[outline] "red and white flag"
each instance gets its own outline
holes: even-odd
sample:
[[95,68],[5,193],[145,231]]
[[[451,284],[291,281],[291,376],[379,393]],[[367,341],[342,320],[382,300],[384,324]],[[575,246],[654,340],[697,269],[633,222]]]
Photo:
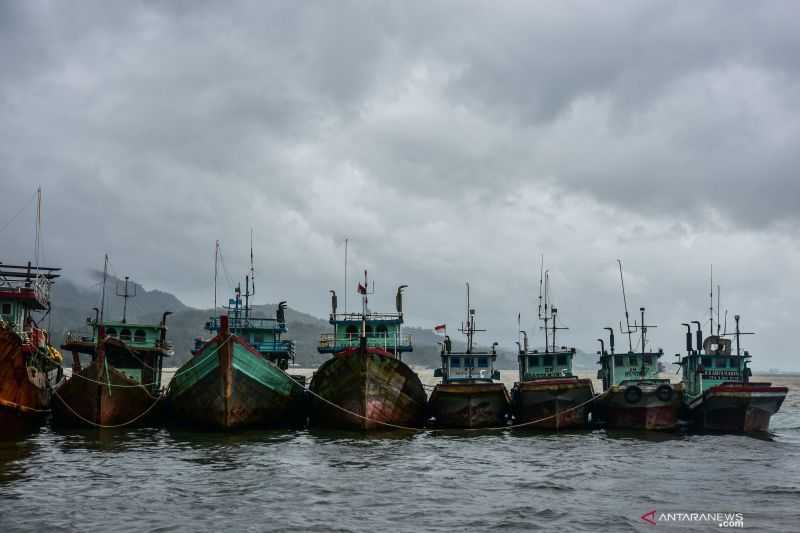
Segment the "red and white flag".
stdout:
[[437,333],[446,333],[446,326],[445,324],[441,324],[434,327],[434,331]]
[[358,285],[357,291],[359,294],[363,294],[366,295],[367,293],[367,288],[359,282]]

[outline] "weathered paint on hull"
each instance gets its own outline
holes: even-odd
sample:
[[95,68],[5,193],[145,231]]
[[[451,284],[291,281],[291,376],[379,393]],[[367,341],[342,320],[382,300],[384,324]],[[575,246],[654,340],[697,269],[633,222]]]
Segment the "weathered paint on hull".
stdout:
[[150,394],[145,388],[130,379],[111,365],[107,366],[108,372],[100,359],[98,359],[67,380],[57,388],[52,407],[54,425],[66,427],[86,426],[91,427],[97,425],[110,426],[147,424],[157,420],[158,408],[155,404],[159,401],[158,397]]
[[49,412],[51,398],[50,379],[47,374],[40,372],[31,375],[26,363],[28,357],[23,351],[20,338],[8,328],[0,327],[0,437],[7,436],[31,429],[40,423]]
[[768,385],[746,384],[742,385],[722,385],[706,390],[701,398],[689,404],[690,420],[695,428],[703,431],[741,433],[768,432],[770,417],[779,410],[788,391],[787,387],[772,387]]
[[511,411],[511,400],[504,384],[500,383],[470,383],[458,384],[450,383],[437,385],[434,390],[429,401],[429,413],[435,420],[435,426],[443,428],[476,428],[504,426],[507,421],[507,417]]
[[310,399],[309,421],[311,426],[355,430],[391,429],[387,424],[416,428],[423,427],[427,397],[419,377],[406,364],[380,349],[368,348],[364,353],[359,349],[342,352],[327,361],[314,373],[309,388],[314,393],[358,416],[353,416],[313,396]]
[[609,428],[620,429],[653,430],[672,430],[677,427],[684,389],[678,384],[673,386],[672,398],[668,401],[660,400],[656,395],[657,387],[640,385],[643,394],[640,401],[632,404],[627,401],[624,394],[625,388],[612,389],[603,400],[599,401],[597,413],[599,418],[604,418]]
[[236,338],[221,349],[215,352],[219,338],[215,337],[201,352],[177,371],[170,386],[168,397],[168,423],[175,425],[221,430],[227,430],[251,427],[277,427],[303,424],[305,416],[303,390],[284,372],[247,345],[243,340]]
[[531,428],[556,429],[586,427],[591,406],[589,402],[594,395],[592,380],[572,378],[559,378],[538,380],[517,383],[512,390],[512,403],[515,420],[515,424],[524,423],[542,419],[547,419],[527,426]]

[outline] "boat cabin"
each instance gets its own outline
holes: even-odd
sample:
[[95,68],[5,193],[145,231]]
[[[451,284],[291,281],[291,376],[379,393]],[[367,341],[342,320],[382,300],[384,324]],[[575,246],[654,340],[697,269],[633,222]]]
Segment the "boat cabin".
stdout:
[[364,312],[337,313],[337,298],[335,292],[331,291],[332,295],[329,322],[333,327],[333,332],[321,334],[317,350],[321,353],[337,353],[350,348],[359,348],[363,327],[367,348],[380,348],[402,359],[402,354],[413,351],[412,336],[402,334],[403,315],[402,308],[402,293],[404,286],[399,286],[397,292],[397,313],[377,313],[368,311],[364,305]]
[[35,267],[29,262],[26,266],[8,265],[0,263],[0,318],[5,324],[9,325],[17,332],[29,331],[33,326],[32,313],[49,310],[49,292],[53,280],[60,276],[56,272],[61,269],[53,268]]
[[697,344],[693,348],[691,331],[686,332],[687,354],[677,364],[681,366],[682,377],[685,393],[689,398],[701,396],[706,389],[727,383],[735,383],[739,384],[748,383],[752,373],[749,364],[751,357],[748,351],[741,351],[739,338],[743,333],[739,329],[739,315],[736,315],[736,330],[734,334],[736,341],[736,353],[732,353],[732,341],[719,335],[713,335],[705,338],[701,344],[702,332],[698,327],[696,334]]
[[[290,360],[294,362],[295,354],[295,343],[291,340],[281,338],[288,332],[285,317],[287,304],[284,300],[278,304],[275,318],[257,317],[250,316],[252,310],[246,306],[242,306],[241,297],[238,290],[235,298],[229,300],[228,309],[228,323],[231,333],[245,341],[266,358],[284,370],[288,368]],[[205,325],[206,330],[215,334],[220,331],[220,316],[209,318]],[[202,340],[198,339],[196,343],[196,348],[202,346]]]
[[575,348],[568,348],[563,345],[559,351],[549,351],[541,352],[536,350],[525,352],[520,350],[519,359],[519,381],[527,381],[541,379],[563,377],[571,377],[574,375],[572,370],[573,360],[575,353]]
[[442,383],[475,383],[492,382],[500,379],[500,371],[493,369],[497,356],[494,346],[491,352],[450,352],[451,343],[446,336],[441,353],[441,367],[434,372],[434,377],[442,377]]
[[97,358],[97,347],[103,339],[104,355],[108,363],[132,380],[155,392],[161,388],[161,371],[163,367],[163,358],[174,355],[173,345],[166,338],[166,317],[171,313],[165,312],[160,324],[131,323],[126,321],[103,321],[101,325],[97,319],[87,319],[88,335],[78,336],[68,331],[62,349],[73,352],[73,371],[80,370],[79,353],[91,355],[93,363]]
[[623,354],[610,353],[603,351],[598,362],[602,366],[598,372],[597,377],[602,380],[604,390],[627,381],[659,380],[659,358],[663,356],[663,349],[657,352],[650,352],[640,353],[630,352]]

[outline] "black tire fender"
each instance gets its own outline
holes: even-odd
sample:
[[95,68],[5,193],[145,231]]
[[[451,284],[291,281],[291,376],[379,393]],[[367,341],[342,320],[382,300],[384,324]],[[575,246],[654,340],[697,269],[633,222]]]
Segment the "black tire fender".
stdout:
[[640,402],[643,394],[641,389],[635,385],[631,385],[626,388],[624,392],[624,397],[626,402],[631,404],[635,404]]
[[656,396],[659,400],[664,402],[668,402],[672,399],[673,395],[673,391],[672,386],[665,384],[659,386],[656,390]]

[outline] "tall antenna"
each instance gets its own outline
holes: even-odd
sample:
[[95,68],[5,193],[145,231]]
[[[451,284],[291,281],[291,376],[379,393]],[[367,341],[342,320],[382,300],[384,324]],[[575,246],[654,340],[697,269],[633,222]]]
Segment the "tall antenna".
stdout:
[[122,293],[120,293],[119,288],[119,283],[117,284],[116,291],[116,295],[123,298],[124,302],[123,307],[122,324],[127,322],[127,299],[136,296],[136,284],[133,285],[133,293],[129,292],[129,276],[125,276],[124,281],[124,287]]
[[626,330],[621,333],[627,333],[629,341],[629,351],[632,352],[632,339],[631,335],[633,331],[631,329],[629,322],[629,312],[628,312],[626,295],[624,283],[623,270],[622,263],[621,259],[618,259],[619,270],[620,274],[621,284],[624,304],[626,323]]
[[218,273],[219,253],[220,245],[219,240],[216,240],[215,246],[214,269],[214,308],[217,309],[217,283]]
[[42,195],[41,187],[37,187],[37,204],[36,213],[35,236],[35,248],[34,255],[36,268],[38,273],[40,261],[41,230],[41,217]]
[[720,334],[721,321],[720,320],[720,298],[721,300],[720,291],[720,285],[717,285],[717,336],[721,335]]
[[253,230],[251,227],[250,250],[250,280],[252,291],[250,294],[251,296],[256,294],[255,291],[256,290],[255,285],[254,261],[253,242]]
[[714,329],[713,324],[714,326],[713,303],[713,263],[710,266],[710,291],[709,295],[710,301],[709,311],[710,321],[710,334],[713,335],[714,333]]
[[347,314],[347,307],[348,281],[348,248],[349,238],[345,238],[345,246],[344,269],[344,313]]
[[103,275],[103,279],[101,293],[100,319],[100,324],[103,324],[104,320],[105,293],[106,289],[106,285],[108,266],[108,254],[105,254]]
[[475,322],[475,309],[470,308],[470,287],[469,282],[466,282],[466,298],[467,308],[466,323],[462,323],[460,330],[463,333],[467,336],[467,353],[472,353],[474,333],[486,330],[476,329]]

